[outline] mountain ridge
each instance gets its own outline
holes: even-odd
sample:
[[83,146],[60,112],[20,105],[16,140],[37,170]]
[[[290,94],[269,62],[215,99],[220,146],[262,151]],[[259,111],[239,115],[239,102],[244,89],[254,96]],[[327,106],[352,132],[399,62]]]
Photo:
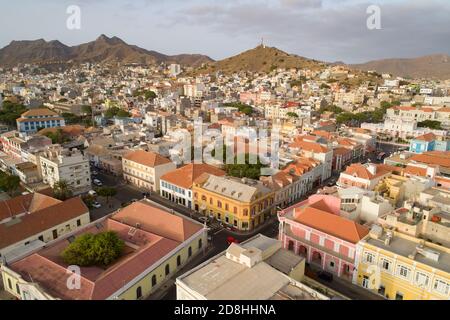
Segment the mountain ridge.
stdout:
[[435,78],[441,80],[450,79],[450,55],[445,53],[439,53],[437,54],[433,54],[412,58],[394,58],[374,60],[359,64],[349,64],[348,66],[352,68],[367,71],[373,70],[382,73],[388,73],[407,78]]
[[64,63],[73,62],[77,63],[90,62],[101,62],[105,63],[114,62],[129,63],[156,64],[164,62],[169,63],[179,63],[186,66],[198,67],[204,63],[215,61],[208,56],[199,54],[190,54],[168,55],[160,53],[156,51],[148,50],[129,44],[117,37],[108,37],[102,33],[96,40],[69,47],[58,40],[45,41],[44,39],[11,41],[11,43],[0,50],[0,66],[8,67],[12,67],[23,64],[38,63],[36,64],[57,63]]

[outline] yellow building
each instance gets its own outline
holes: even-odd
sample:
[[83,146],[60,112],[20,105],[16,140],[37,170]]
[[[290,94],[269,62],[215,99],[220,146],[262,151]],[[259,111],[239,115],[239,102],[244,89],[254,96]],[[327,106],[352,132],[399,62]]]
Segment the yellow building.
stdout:
[[445,247],[403,234],[389,230],[384,230],[378,226],[374,226],[369,234],[357,244],[356,261],[357,270],[353,282],[367,289],[378,293],[389,299],[406,300],[446,300],[450,298],[450,249]]
[[259,225],[275,213],[274,202],[274,192],[258,181],[245,178],[241,179],[229,177],[219,177],[205,173],[194,181],[193,189],[195,210],[205,215],[223,222],[239,230],[252,230]]
[[[167,210],[147,200],[132,204],[113,215],[97,221],[77,232],[69,235],[34,253],[11,262],[0,264],[0,269],[5,290],[20,299],[27,300],[134,300],[143,299],[154,293],[192,259],[207,247],[207,230],[202,224]],[[78,281],[74,270],[69,270],[61,260],[60,254],[74,238],[87,233],[96,234],[107,231],[115,232],[125,243],[121,258],[106,267],[80,267]]]

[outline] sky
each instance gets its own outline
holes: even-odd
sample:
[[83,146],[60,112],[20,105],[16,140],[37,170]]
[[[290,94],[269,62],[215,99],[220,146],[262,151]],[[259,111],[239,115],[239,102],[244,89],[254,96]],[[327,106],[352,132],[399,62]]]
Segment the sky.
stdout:
[[[289,53],[329,62],[340,61],[348,63],[357,63],[386,58],[404,58],[441,53],[450,54],[450,0],[159,0],[19,0],[11,1],[1,0],[0,10],[3,14],[0,20],[0,47],[6,46],[13,40],[33,40],[42,38],[48,41],[57,39],[68,45],[75,45],[94,40],[101,34],[118,37],[130,44],[167,54],[194,53],[206,54],[217,60],[234,55],[257,46],[263,37],[266,45],[276,47]],[[81,28],[73,30],[67,29],[66,22],[69,17],[66,9],[72,5],[78,5],[81,11]],[[369,30],[367,20],[371,14],[366,11],[370,5],[377,5],[380,9],[381,28]]]

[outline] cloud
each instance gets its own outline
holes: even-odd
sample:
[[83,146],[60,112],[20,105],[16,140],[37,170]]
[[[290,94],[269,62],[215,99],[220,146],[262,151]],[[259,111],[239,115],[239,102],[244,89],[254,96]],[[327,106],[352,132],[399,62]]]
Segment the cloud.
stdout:
[[[168,20],[175,24],[193,25],[204,28],[221,36],[251,39],[256,39],[261,35],[267,36],[271,45],[280,46],[293,53],[330,61],[341,60],[348,62],[359,62],[380,58],[424,55],[437,52],[450,52],[450,18],[450,2],[436,0],[422,1],[417,0],[380,2],[382,30],[368,30],[366,23],[368,16],[367,7],[373,3],[357,1],[341,1],[340,6],[323,5],[322,1],[306,0],[281,0],[277,3],[265,1],[236,1],[232,5],[204,4],[196,4],[178,11]],[[306,10],[297,10],[303,6],[308,6]],[[289,11],[289,6],[296,9]]]

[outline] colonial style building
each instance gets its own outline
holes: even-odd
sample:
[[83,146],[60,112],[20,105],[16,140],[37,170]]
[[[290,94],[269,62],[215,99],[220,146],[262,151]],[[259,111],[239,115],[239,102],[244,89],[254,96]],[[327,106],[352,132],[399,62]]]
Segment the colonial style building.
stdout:
[[240,230],[252,230],[259,225],[263,223],[274,213],[274,192],[265,186],[262,182],[245,178],[241,179],[229,177],[220,177],[205,173],[195,180],[193,186],[195,210],[205,215],[223,222],[228,225]]
[[16,120],[17,124],[18,131],[28,133],[34,133],[40,130],[40,129],[57,127],[61,127],[65,126],[65,122],[64,118],[60,116],[55,112],[48,109],[32,109],[22,114],[21,117]]
[[[28,300],[137,300],[146,298],[160,288],[169,279],[197,255],[202,253],[207,244],[207,230],[201,224],[181,215],[175,214],[147,200],[136,202],[117,213],[94,222],[39,250],[26,256],[1,265],[1,273],[5,290],[19,299]],[[67,266],[59,256],[75,238],[85,234],[96,234],[109,231],[115,233],[125,243],[121,258],[106,267],[93,266],[80,268],[81,290],[68,290],[67,282],[72,273],[68,271]]]
[[367,228],[351,220],[340,216],[340,204],[339,199],[333,197],[317,196],[300,203],[280,212],[279,215],[280,227],[279,236],[284,248],[288,249],[297,254],[304,256],[309,263],[321,269],[331,272],[344,279],[351,281],[355,270],[355,251],[356,245],[369,231]]
[[89,210],[80,198],[73,198],[63,202],[54,198],[38,193],[34,193],[16,197],[11,199],[0,202],[0,257],[7,261],[15,258],[69,233],[90,222]]
[[160,195],[173,202],[180,204],[194,210],[194,201],[193,197],[192,186],[195,180],[204,173],[208,173],[217,176],[224,176],[226,172],[208,164],[189,164],[180,168],[164,174],[160,179]]
[[167,158],[165,158],[158,154],[153,152],[149,152],[141,150],[133,151],[125,155],[122,159],[124,180],[138,187],[152,191],[159,191],[160,187],[160,177],[167,173],[176,169],[176,165],[172,161]]

